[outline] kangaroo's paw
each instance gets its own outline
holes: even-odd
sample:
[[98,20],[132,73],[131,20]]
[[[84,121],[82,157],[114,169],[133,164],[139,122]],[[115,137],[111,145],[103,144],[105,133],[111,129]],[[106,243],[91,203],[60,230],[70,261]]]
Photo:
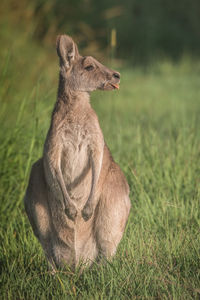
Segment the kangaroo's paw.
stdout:
[[65,208],[65,213],[69,219],[71,219],[73,221],[75,220],[77,215],[77,211],[75,207],[76,206],[70,205],[69,206]]
[[87,221],[92,217],[93,213],[93,208],[89,205],[86,204],[83,209],[81,213],[82,213],[82,216],[85,221]]

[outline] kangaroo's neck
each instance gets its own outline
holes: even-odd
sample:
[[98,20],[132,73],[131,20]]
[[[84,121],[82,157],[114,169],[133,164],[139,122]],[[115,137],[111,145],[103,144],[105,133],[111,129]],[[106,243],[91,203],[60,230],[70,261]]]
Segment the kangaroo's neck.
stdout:
[[75,116],[76,114],[79,115],[82,113],[84,113],[88,106],[90,108],[89,95],[87,92],[74,91],[71,87],[70,89],[70,84],[64,76],[60,72],[59,79],[59,84],[58,89],[57,100],[54,107],[52,115],[52,123],[56,123],[56,124],[62,121],[66,117],[70,115],[70,114]]

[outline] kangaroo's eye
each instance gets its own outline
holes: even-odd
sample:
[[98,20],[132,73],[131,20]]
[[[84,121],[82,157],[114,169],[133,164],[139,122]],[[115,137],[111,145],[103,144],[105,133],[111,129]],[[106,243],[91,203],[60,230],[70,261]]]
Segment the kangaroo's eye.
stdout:
[[94,69],[94,66],[93,65],[89,65],[85,67],[85,70],[90,71]]

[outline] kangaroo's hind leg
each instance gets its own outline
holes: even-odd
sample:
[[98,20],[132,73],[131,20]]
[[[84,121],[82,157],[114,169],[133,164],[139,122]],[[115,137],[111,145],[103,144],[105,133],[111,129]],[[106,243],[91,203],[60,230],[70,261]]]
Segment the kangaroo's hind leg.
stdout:
[[48,206],[47,195],[47,189],[45,181],[42,158],[35,163],[33,164],[27,189],[24,200],[25,209],[35,235],[37,237],[43,248],[46,256],[54,272],[55,270],[55,265],[53,260],[53,256],[51,248],[51,242],[52,228],[51,224],[50,211]]
[[107,258],[108,259],[114,255],[116,251],[118,245],[122,237],[128,217],[131,205],[129,198],[129,188],[124,175],[120,169],[118,165],[113,162],[112,167],[109,172],[104,183],[96,213],[95,228],[95,234],[99,251],[99,255]]

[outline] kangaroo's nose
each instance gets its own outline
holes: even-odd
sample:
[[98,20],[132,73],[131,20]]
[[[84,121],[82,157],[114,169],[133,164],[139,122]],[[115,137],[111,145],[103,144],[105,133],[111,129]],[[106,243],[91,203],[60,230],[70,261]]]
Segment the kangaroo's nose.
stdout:
[[119,79],[120,79],[120,73],[115,72],[114,74],[113,72],[113,77]]

